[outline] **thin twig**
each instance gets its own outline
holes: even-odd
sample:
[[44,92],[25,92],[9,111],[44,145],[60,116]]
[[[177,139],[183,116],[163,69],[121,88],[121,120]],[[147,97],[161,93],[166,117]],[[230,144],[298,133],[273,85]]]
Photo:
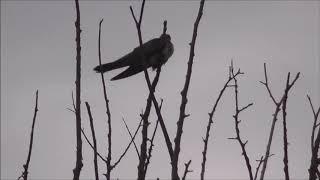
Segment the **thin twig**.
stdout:
[[[153,132],[152,137],[150,141],[150,144],[147,157],[145,165],[145,173],[147,172],[148,166],[149,165],[152,154],[152,152],[154,144],[154,142],[153,144],[154,140],[158,126],[159,122],[159,118],[156,122],[156,124]],[[163,100],[161,98],[160,110],[162,107]]]
[[141,119],[137,128],[133,136],[133,137],[130,142],[127,146],[125,150],[120,156],[116,162],[112,165],[111,166],[111,170],[117,166],[125,155],[133,142],[134,142],[134,140],[138,132],[138,131],[140,128],[142,121],[142,119]]
[[[280,107],[283,102],[286,93],[283,94],[281,99],[278,101],[275,100],[274,96],[273,96],[269,86],[267,73],[266,72],[266,65],[264,62],[265,81],[266,82],[259,81],[263,84],[264,84],[270,96],[276,107],[273,116],[272,123],[269,136],[265,154],[261,172],[260,176],[260,180],[263,180],[264,178],[265,173],[267,165],[268,160],[270,156],[270,151],[273,137],[275,126],[277,119],[278,113],[279,113],[281,109]],[[285,89],[285,93],[286,91],[288,92],[295,83],[299,77],[301,73],[297,73],[294,80],[290,84],[287,79],[287,84],[288,84]]]
[[243,157],[244,155],[245,160],[249,175],[250,180],[253,180],[253,177],[252,170],[249,158],[246,151],[245,146],[246,145],[248,141],[247,141],[244,143],[241,138],[240,134],[239,123],[240,123],[239,119],[239,115],[241,111],[253,105],[253,103],[248,104],[248,105],[243,108],[239,109],[239,105],[238,94],[239,93],[238,86],[237,78],[234,76],[233,67],[231,67],[231,73],[233,77],[234,84],[235,100],[235,115],[232,117],[234,117],[236,134],[236,138],[235,139],[239,142],[242,152]]
[[[105,82],[103,73],[101,70],[100,75],[101,73],[101,79],[103,87],[103,91],[106,108],[107,119],[108,127],[108,136],[107,134],[108,140],[108,148],[107,161],[106,165],[107,167],[107,171],[105,174],[107,180],[110,180],[111,170],[113,169],[111,164],[112,156],[111,154],[112,150],[112,136],[111,119],[111,115],[110,111],[109,102],[107,95]],[[101,69],[101,31],[101,25],[103,21],[103,19],[101,19],[99,23],[99,32],[98,43],[98,47],[99,65]]]
[[17,178],[19,179],[23,177],[24,180],[27,180],[28,178],[28,172],[29,174],[28,170],[31,157],[32,150],[33,144],[33,140],[34,128],[37,114],[38,110],[38,89],[36,92],[36,101],[34,110],[34,114],[32,124],[30,136],[29,148],[28,153],[27,159],[25,164],[23,165],[24,171],[20,177]]
[[[93,151],[94,151],[94,147],[93,145],[88,138],[85,133],[83,129],[81,129],[81,132],[83,136],[84,136],[87,143],[89,144]],[[99,158],[106,163],[108,161],[98,152],[96,152]],[[69,109],[70,111],[75,113],[75,106],[72,107],[74,108],[74,110],[70,109]],[[72,92],[72,100],[73,104],[74,105],[74,101],[73,94]]]
[[[91,143],[89,139],[85,133],[83,129],[81,129],[81,131],[82,135],[86,138],[85,139],[92,149],[94,152],[94,147],[92,143]],[[98,151],[97,153],[98,157],[103,161],[106,163],[107,161]]]
[[179,179],[178,170],[178,163],[180,151],[180,145],[183,131],[183,127],[184,121],[187,116],[186,112],[185,111],[188,99],[187,100],[187,95],[190,83],[192,71],[192,67],[195,54],[194,50],[196,42],[198,27],[203,13],[203,9],[205,0],[201,0],[196,20],[195,19],[194,25],[192,39],[190,45],[190,50],[188,62],[188,66],[184,86],[181,92],[181,102],[180,109],[179,118],[177,122],[177,128],[176,135],[174,140],[175,144],[174,149],[172,163],[172,179],[176,179],[175,180]]
[[312,153],[311,158],[310,167],[308,171],[309,171],[309,180],[316,180],[318,175],[318,178],[320,174],[318,170],[319,162],[318,154],[320,142],[320,131],[318,128],[317,136],[315,140],[314,139],[315,132],[316,126],[317,123],[320,110],[320,106],[317,111],[317,113],[315,110],[312,103],[311,98],[307,95],[313,115],[314,119],[313,128],[312,126],[311,143],[311,149]]
[[260,168],[263,161],[263,156],[261,156],[260,160],[255,160],[259,162],[257,167],[256,170],[254,178],[254,180],[258,179],[257,178],[258,173]]
[[90,122],[90,126],[93,140],[94,156],[94,166],[95,176],[96,180],[99,180],[98,170],[97,155],[97,148],[96,139],[95,132],[94,128],[92,115],[91,113],[90,106],[88,102],[85,102],[89,118]]
[[309,95],[307,95],[307,96],[310,106],[311,107],[314,119],[313,127],[312,127],[311,142],[311,152],[314,147],[314,136],[317,125],[318,127],[317,122],[317,118],[319,114],[320,110],[320,107],[316,113],[312,103],[311,99]]
[[76,140],[77,138],[76,144],[77,148],[76,157],[76,164],[74,169],[73,170],[73,180],[79,180],[81,170],[83,166],[82,159],[82,149],[81,128],[81,79],[81,39],[80,35],[81,31],[80,24],[80,14],[79,1],[75,0],[76,8],[76,20],[75,24],[76,30],[76,49],[77,53],[76,58],[76,105]]
[[189,171],[189,167],[191,163],[191,160],[190,160],[186,163],[185,164],[185,168],[184,173],[182,179],[183,180],[187,179],[186,178],[187,173],[192,172],[194,171],[190,170]]
[[[205,138],[203,139],[204,145],[204,147],[202,153],[201,174],[200,172],[200,174],[201,180],[205,180],[204,179],[205,170],[206,162],[207,157],[206,159],[208,145],[209,137],[210,133],[211,125],[213,122],[213,116],[215,112],[219,102],[225,90],[229,85],[230,81],[233,79],[230,74],[230,67],[229,69],[229,76],[223,87],[220,92],[216,101],[210,113],[208,113],[209,115],[209,120],[207,125]],[[236,76],[240,74],[240,72],[238,72],[234,75]]]
[[[133,139],[132,133],[131,133],[129,128],[124,118],[122,118],[122,120],[124,123],[127,131],[130,137],[130,139]],[[133,142],[134,146],[137,153],[138,158],[140,159],[140,155],[136,144],[134,140]]]

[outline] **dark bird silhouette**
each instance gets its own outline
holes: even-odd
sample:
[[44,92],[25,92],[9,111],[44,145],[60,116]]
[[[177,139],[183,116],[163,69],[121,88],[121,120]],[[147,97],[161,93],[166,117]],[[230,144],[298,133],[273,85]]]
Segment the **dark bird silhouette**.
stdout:
[[171,43],[171,39],[170,35],[166,34],[162,34],[159,38],[155,38],[145,43],[141,46],[137,47],[131,52],[117,60],[116,61],[96,66],[94,69],[97,73],[103,72],[102,73],[116,69],[124,67],[129,66],[127,69],[111,79],[112,80],[116,80],[125,78],[136,74],[143,71],[145,67],[146,68],[153,67],[151,68],[155,69],[165,64],[172,55],[174,50],[173,44]]

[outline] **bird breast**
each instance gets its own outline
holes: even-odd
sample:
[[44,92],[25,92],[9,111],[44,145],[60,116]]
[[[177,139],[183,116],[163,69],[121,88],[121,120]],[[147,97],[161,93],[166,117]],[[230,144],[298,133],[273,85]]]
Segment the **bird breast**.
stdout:
[[172,55],[174,51],[174,49],[173,44],[169,41],[168,41],[162,51],[162,54],[164,58],[163,60],[165,61],[162,63],[165,63]]

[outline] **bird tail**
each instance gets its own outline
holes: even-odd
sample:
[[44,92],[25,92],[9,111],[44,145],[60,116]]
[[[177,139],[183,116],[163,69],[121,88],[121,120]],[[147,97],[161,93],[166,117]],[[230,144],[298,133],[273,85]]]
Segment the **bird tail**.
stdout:
[[101,73],[102,72],[103,73],[111,70],[116,69],[114,65],[112,64],[114,63],[108,63],[104,64],[100,65],[102,66],[99,65],[94,68],[94,71],[98,72],[96,73]]
[[97,73],[101,73],[102,71],[102,73],[116,69],[121,68],[127,66],[131,65],[130,64],[130,54],[127,55],[113,62],[108,63],[96,66],[94,69]]

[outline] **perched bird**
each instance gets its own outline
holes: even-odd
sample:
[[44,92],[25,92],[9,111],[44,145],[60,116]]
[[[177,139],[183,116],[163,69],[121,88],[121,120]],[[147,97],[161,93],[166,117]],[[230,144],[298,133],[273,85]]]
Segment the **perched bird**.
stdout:
[[155,69],[166,63],[173,53],[174,49],[172,42],[171,44],[171,39],[170,35],[166,34],[162,34],[159,38],[155,38],[145,43],[141,46],[137,47],[131,52],[117,60],[116,61],[96,66],[94,69],[97,73],[103,72],[102,73],[116,69],[124,67],[129,66],[127,69],[111,79],[112,80],[116,80],[125,78],[136,74],[143,71],[145,67],[147,68],[151,67]]

